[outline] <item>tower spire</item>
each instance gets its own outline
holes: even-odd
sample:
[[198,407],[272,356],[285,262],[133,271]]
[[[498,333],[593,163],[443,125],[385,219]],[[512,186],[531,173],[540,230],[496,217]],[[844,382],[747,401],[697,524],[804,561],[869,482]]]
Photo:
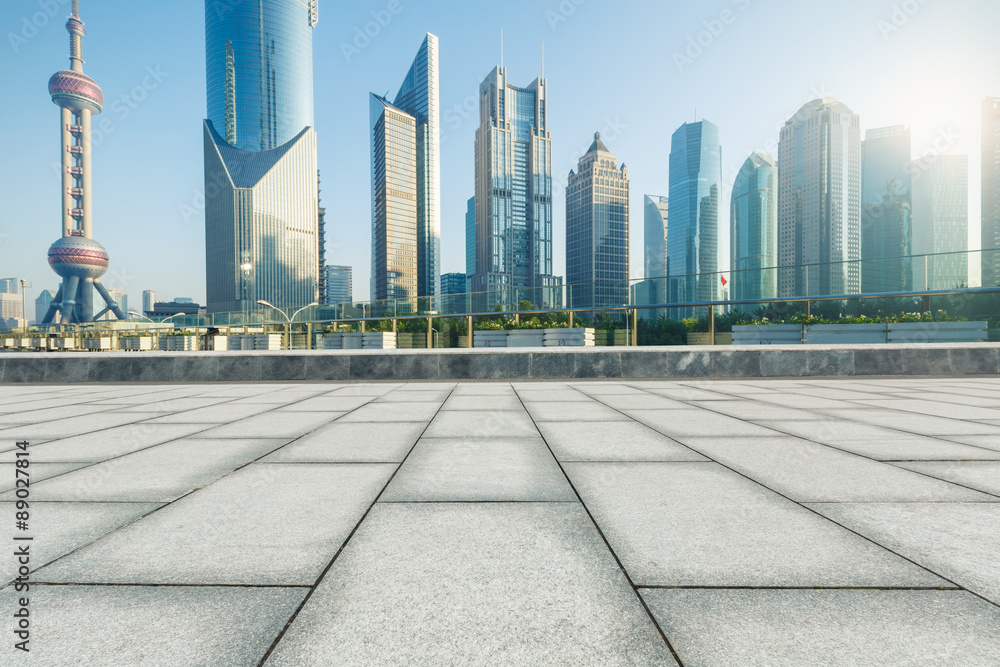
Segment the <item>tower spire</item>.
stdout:
[[78,72],[83,72],[82,45],[82,39],[85,34],[84,25],[79,15],[79,0],[73,0],[72,5],[72,16],[68,19],[66,27],[70,35],[70,61],[72,70]]

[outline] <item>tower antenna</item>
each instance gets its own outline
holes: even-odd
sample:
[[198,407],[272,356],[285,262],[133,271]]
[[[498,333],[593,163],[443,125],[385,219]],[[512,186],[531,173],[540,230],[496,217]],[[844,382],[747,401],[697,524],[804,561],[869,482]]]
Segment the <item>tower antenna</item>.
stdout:
[[541,51],[541,76],[544,80],[545,74],[545,49],[544,42],[543,40]]
[[504,43],[503,30],[501,27],[500,34],[500,58],[501,68],[505,67],[504,66]]

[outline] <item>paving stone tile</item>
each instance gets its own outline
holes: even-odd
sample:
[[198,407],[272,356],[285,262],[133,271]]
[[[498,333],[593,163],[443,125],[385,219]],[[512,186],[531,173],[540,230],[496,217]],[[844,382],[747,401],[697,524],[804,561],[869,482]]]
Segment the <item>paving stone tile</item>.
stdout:
[[199,424],[224,424],[234,422],[270,411],[274,406],[267,404],[240,405],[231,403],[221,404],[197,409],[177,412],[150,420],[149,423],[164,424],[176,423]]
[[776,405],[744,400],[728,401],[716,401],[693,401],[685,405],[689,407],[697,407],[748,421],[773,420],[816,420],[819,416],[813,412]]
[[1000,664],[1000,610],[964,591],[808,590],[668,590],[644,589],[640,592],[684,664],[707,667],[797,665],[820,667],[884,667],[942,664],[984,667]]
[[908,443],[925,437],[914,433],[900,431],[871,424],[827,417],[821,417],[814,421],[759,420],[760,425],[816,442],[838,446],[854,443],[872,441],[878,443]]
[[[32,484],[32,499],[44,501],[123,502],[170,502],[269,453],[284,444],[286,440],[233,440],[181,439],[107,461],[50,480]],[[8,491],[0,500],[15,500],[13,493]]]
[[[55,560],[159,508],[161,504],[127,503],[56,503],[32,502],[30,510],[30,535],[35,538],[30,547],[32,561],[30,567],[34,571]],[[17,576],[17,564],[14,558],[0,559],[0,586],[10,582]],[[0,502],[0,516],[13,517],[15,502]],[[38,579],[33,574],[32,581]]]
[[455,438],[451,439],[422,439],[417,444],[381,497],[380,502],[531,501],[577,501],[576,496],[545,443],[539,439],[515,439],[499,438],[488,441]]
[[808,510],[714,463],[566,463],[563,468],[636,586],[934,586],[942,583],[936,576],[827,521]]
[[267,663],[270,667],[328,665],[332,655],[345,664],[461,664],[674,665],[671,655],[587,516],[577,503],[477,504],[377,504],[296,619]]
[[667,437],[641,424],[634,422],[601,422],[597,423],[545,422],[538,424],[538,428],[558,460],[564,461],[707,461],[705,457]]
[[785,437],[729,438],[684,438],[683,443],[695,450],[798,502],[989,501],[1000,500],[950,483],[925,477],[899,468],[796,438]]
[[50,566],[38,579],[44,582],[162,584],[292,585],[313,585],[384,486],[395,466],[382,464],[296,466],[254,463],[170,505],[152,515]]
[[[85,463],[40,463],[32,461],[30,465],[29,479],[32,484],[78,469],[88,464]],[[0,463],[0,493],[11,490],[16,489],[16,480],[15,463]]]
[[566,421],[573,422],[586,421],[597,422],[630,421],[629,417],[616,410],[595,401],[587,403],[571,402],[553,402],[549,403],[535,402],[525,402],[524,406],[536,422],[553,421]]
[[140,412],[173,413],[197,410],[229,402],[233,399],[223,397],[181,396],[172,395],[157,401],[152,401],[117,409],[122,413]]
[[452,395],[453,397],[476,396],[503,396],[514,395],[515,393],[509,383],[464,383],[456,386]]
[[839,400],[794,393],[787,393],[771,392],[762,394],[754,393],[750,397],[758,401],[802,410],[849,408],[857,408],[849,403]]
[[691,436],[758,435],[778,435],[774,431],[759,425],[700,409],[686,409],[682,410],[624,410],[625,414],[633,419],[649,426],[671,437]]
[[423,402],[442,403],[448,398],[451,393],[451,389],[445,390],[428,389],[426,390],[411,390],[410,385],[406,385],[404,389],[399,389],[381,396],[374,400],[377,403],[410,403]]
[[369,396],[375,397],[384,395],[400,387],[402,385],[386,383],[384,384],[352,384],[339,388],[329,394],[332,396]]
[[816,511],[944,577],[951,581],[1000,605],[1000,537],[1000,503],[906,503],[902,504],[820,504],[811,506]]
[[906,412],[965,420],[993,420],[1000,419],[1000,409],[993,409],[968,405],[944,404],[931,400],[888,399],[884,398],[864,401],[869,405],[889,410],[897,410]]
[[627,394],[617,395],[613,394],[595,395],[597,399],[608,406],[619,410],[634,409],[664,410],[689,408],[688,404],[657,395],[644,392],[640,394]]
[[495,437],[536,438],[540,436],[528,413],[523,411],[456,411],[440,412],[431,423],[424,437],[430,438],[491,438]]
[[370,403],[344,416],[340,421],[347,422],[424,421],[430,421],[441,408],[442,402],[415,402],[413,403]]
[[911,462],[894,464],[899,467],[972,488],[987,493],[1000,496],[1000,461],[950,461],[946,462]]
[[401,463],[427,426],[427,422],[374,422],[348,423],[337,421],[301,438],[265,458],[265,462],[282,463],[363,463],[372,462]]
[[[94,463],[103,461],[194,434],[205,429],[205,425],[157,424],[142,423],[123,426],[30,446],[31,458],[32,463],[46,462],[71,463]],[[15,451],[0,452],[0,462],[11,462],[15,460]]]
[[33,402],[26,405],[16,412],[8,412],[0,415],[0,429],[7,429],[17,426],[45,423],[50,421],[101,413],[111,410],[113,406],[87,404],[59,405],[48,407],[42,402]]
[[277,409],[276,412],[350,412],[371,402],[372,397],[356,397],[346,396],[324,395],[301,400]]
[[939,438],[905,434],[903,438],[894,437],[884,441],[863,439],[857,441],[841,438],[830,444],[836,448],[880,461],[901,461],[1000,460],[1000,451],[991,450],[981,446],[977,447],[955,443]]
[[[258,663],[306,595],[307,589],[57,586],[32,586],[30,606],[44,611],[33,616],[29,663],[54,667],[65,665],[122,665],[156,667],[187,667],[202,665],[241,667]],[[17,593],[11,588],[0,592],[0,603],[7,609],[15,609]]]
[[26,426],[19,426],[0,430],[0,443],[16,440],[49,440],[69,437],[115,427],[145,420],[159,415],[147,413],[115,414],[100,413],[55,420]]
[[543,385],[536,385],[530,389],[525,389],[517,388],[517,394],[524,402],[591,402],[593,399],[578,391],[564,387],[548,389]]
[[213,428],[198,434],[198,437],[217,439],[222,438],[295,438],[306,434],[343,416],[344,412],[282,413],[272,411],[262,414],[258,414],[239,421]]
[[700,388],[675,384],[661,384],[658,386],[647,383],[633,383],[643,388],[650,393],[668,398],[673,400],[685,402],[690,401],[731,400],[731,396],[721,393]]
[[645,392],[628,384],[613,382],[575,382],[567,385],[591,396],[606,395],[643,395]]
[[851,419],[861,422],[921,434],[946,436],[955,435],[989,435],[1000,436],[1000,426],[940,417],[907,413],[900,413],[877,410],[854,409],[845,411],[839,410],[830,410],[825,413],[840,419]]
[[1000,451],[1000,439],[992,435],[969,436],[955,435],[942,435],[941,438],[950,441],[982,448]]
[[476,410],[523,410],[524,408],[518,396],[512,392],[508,395],[453,395],[442,405],[442,410],[449,411]]

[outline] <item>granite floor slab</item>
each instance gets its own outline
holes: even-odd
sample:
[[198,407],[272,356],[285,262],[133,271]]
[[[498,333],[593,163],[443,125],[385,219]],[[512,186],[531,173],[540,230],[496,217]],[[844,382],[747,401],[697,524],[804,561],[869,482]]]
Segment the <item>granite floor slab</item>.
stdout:
[[265,462],[282,463],[365,463],[373,462],[401,463],[427,427],[427,422],[387,422],[381,423],[369,422],[347,423],[338,421],[317,430],[282,448],[266,458]]
[[267,663],[270,667],[328,665],[332,656],[344,664],[494,665],[498,664],[647,665],[675,665],[672,655],[583,510],[576,503],[469,504],[377,505],[289,628]]
[[955,483],[1000,497],[1000,461],[940,461],[938,462],[918,462],[896,463],[898,467],[917,472],[935,478]]
[[430,421],[441,408],[443,401],[436,401],[432,402],[411,402],[371,403],[357,409],[343,417],[340,421],[345,423],[352,422],[383,422],[398,421],[403,422]]
[[[142,423],[118,427],[30,446],[31,459],[33,463],[45,462],[74,463],[96,463],[127,454],[204,431],[208,427],[198,424],[158,424]],[[15,459],[16,452],[8,451],[0,454],[0,461],[11,462]]]
[[424,436],[431,438],[460,438],[464,437],[483,438],[508,437],[521,438],[538,438],[538,432],[527,412],[522,409],[518,411],[442,411],[432,421]]
[[685,665],[708,667],[767,667],[780,666],[841,667],[894,667],[908,665],[961,665],[965,667],[993,667],[1000,664],[1000,609],[963,591],[811,590],[644,590],[641,594]]
[[596,401],[591,401],[586,403],[566,403],[554,402],[550,403],[536,402],[525,402],[524,406],[536,422],[602,422],[627,421],[631,419],[622,413]]
[[149,517],[54,564],[38,575],[43,582],[140,584],[313,585],[384,486],[395,467],[391,465],[324,465],[302,466],[254,464],[228,476],[172,504]]
[[802,507],[714,463],[566,463],[564,467],[581,498],[634,582],[641,586],[940,586],[941,579]]
[[[29,478],[32,483],[38,482],[84,467],[87,463],[48,463],[32,462],[30,466],[30,474]],[[17,487],[16,480],[15,463],[0,463],[0,493],[15,489]]]
[[700,409],[685,409],[681,410],[625,410],[624,413],[633,419],[649,426],[670,437],[717,436],[775,436],[779,433],[762,426],[727,416]]
[[705,457],[648,427],[636,422],[609,422],[601,423],[579,422],[546,422],[538,424],[538,428],[558,460],[565,462],[574,461],[707,461]]
[[190,410],[176,412],[150,420],[150,423],[168,424],[173,423],[183,423],[222,424],[231,423],[270,411],[273,406],[266,404],[239,405],[228,402],[222,404]]
[[[30,605],[40,612],[33,617],[29,664],[50,667],[125,665],[139,667],[191,667],[202,665],[217,667],[241,667],[258,664],[274,639],[280,632],[308,592],[303,588],[35,586],[31,590]],[[15,609],[15,592],[10,588],[0,592],[0,603],[7,609]]]
[[224,438],[295,438],[309,433],[343,416],[344,412],[281,413],[272,411],[262,414],[258,414],[234,423],[227,424],[201,432],[198,437],[215,439]]

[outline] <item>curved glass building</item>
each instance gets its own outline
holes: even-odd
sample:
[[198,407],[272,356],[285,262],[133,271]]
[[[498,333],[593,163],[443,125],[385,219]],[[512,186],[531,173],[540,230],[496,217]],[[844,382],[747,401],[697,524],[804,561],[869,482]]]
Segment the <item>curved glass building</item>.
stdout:
[[777,197],[778,170],[774,159],[768,155],[755,152],[745,162],[735,180],[731,200],[731,232],[732,248],[731,273],[732,293],[734,300],[746,300],[776,298],[777,294]]
[[291,140],[305,128],[313,126],[313,29],[316,23],[317,0],[244,0],[237,2],[206,1],[206,61],[208,117],[217,132],[232,146],[247,151],[261,151],[273,149]]

